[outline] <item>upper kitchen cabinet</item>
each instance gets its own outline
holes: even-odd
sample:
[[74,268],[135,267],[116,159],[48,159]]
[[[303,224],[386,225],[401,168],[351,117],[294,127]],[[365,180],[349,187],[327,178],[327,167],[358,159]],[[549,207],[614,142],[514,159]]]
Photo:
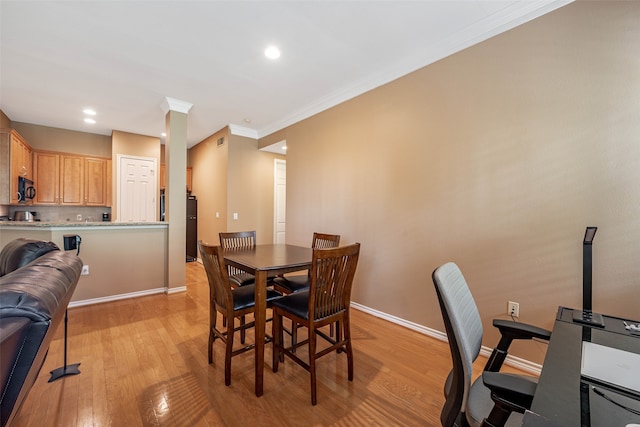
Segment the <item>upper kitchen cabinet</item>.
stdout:
[[59,205],[59,192],[60,172],[59,161],[60,155],[56,153],[42,152],[35,152],[33,161],[34,165],[34,177],[35,185],[37,190],[34,203],[44,205]]
[[34,152],[34,179],[37,192],[34,204],[43,205],[80,206],[107,206],[111,204],[108,198],[108,174],[107,167],[109,159],[51,152]]
[[84,182],[84,204],[87,206],[108,206],[107,199],[107,184],[112,184],[107,182],[107,159],[97,158],[84,158],[84,164],[85,177]]
[[18,204],[18,177],[23,177],[31,180],[33,176],[32,163],[32,149],[22,137],[14,130],[0,130],[0,204]]

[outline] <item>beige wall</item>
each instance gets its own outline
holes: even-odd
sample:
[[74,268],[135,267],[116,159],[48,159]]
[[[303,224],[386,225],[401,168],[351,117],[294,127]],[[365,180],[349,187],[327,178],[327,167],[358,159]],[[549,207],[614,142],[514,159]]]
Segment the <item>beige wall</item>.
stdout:
[[81,276],[71,302],[91,303],[119,297],[164,292],[166,286],[163,265],[166,259],[167,229],[164,225],[139,227],[127,226],[91,227],[55,227],[51,228],[29,227],[0,227],[0,248],[16,238],[27,238],[51,241],[63,249],[65,234],[78,234],[82,239],[79,255],[85,265],[89,265],[89,275]]
[[[273,153],[258,151],[258,140],[235,135],[229,135],[229,152],[227,177],[228,181],[227,205],[227,231],[256,230],[258,244],[273,243],[274,199],[274,160],[284,156],[278,156]],[[238,213],[238,220],[233,220],[233,213]]]
[[[196,145],[188,152],[193,175],[193,194],[198,197],[198,239],[215,244],[219,242],[218,232],[229,231],[256,230],[258,244],[273,243],[274,199],[274,159],[286,157],[258,150],[258,140],[230,134],[227,127]],[[222,137],[226,138],[223,146],[217,146],[217,140]],[[233,213],[238,213],[238,220],[233,220]],[[217,211],[220,215],[219,219],[215,217]]]
[[9,117],[1,110],[0,111],[0,128],[3,129],[7,129],[11,128],[11,121]]
[[[520,302],[521,320],[551,328],[558,305],[581,307],[582,265],[582,239],[587,225],[600,227],[594,242],[594,310],[638,319],[640,263],[640,91],[638,44],[640,38],[640,2],[576,2],[292,126],[273,138],[272,143],[287,136],[287,243],[308,244],[313,231],[340,233],[344,244],[361,241],[362,249],[352,300],[376,310],[444,332],[430,273],[439,265],[450,260],[460,265],[476,298],[484,323],[486,346],[495,344],[497,336],[490,324],[493,317],[504,317],[508,300]],[[541,364],[545,345],[517,346],[514,354]]]
[[47,150],[111,158],[111,136],[68,130],[32,124],[17,122],[13,121],[12,125],[24,138],[31,147],[36,150]]
[[[112,150],[111,154],[112,160],[112,174],[113,178],[112,183],[113,187],[112,216],[112,221],[117,221],[117,177],[118,167],[117,163],[118,155],[127,155],[157,159],[158,172],[156,175],[156,186],[159,192],[159,169],[161,153],[161,145],[160,138],[113,130],[111,138],[112,142]],[[159,204],[156,210],[159,213]]]
[[[218,244],[219,240],[218,233],[226,231],[227,211],[227,188],[228,140],[228,129],[225,128],[202,141],[189,150],[189,157],[192,168],[192,194],[198,197],[198,238],[208,243]],[[217,141],[220,137],[225,139],[225,144],[217,147]],[[219,218],[216,218],[216,212],[219,212]]]

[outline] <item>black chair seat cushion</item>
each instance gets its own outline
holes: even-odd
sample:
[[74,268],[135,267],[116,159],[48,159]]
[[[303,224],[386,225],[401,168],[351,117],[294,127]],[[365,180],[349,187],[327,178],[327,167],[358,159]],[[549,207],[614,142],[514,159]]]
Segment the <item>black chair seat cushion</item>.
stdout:
[[255,283],[255,278],[252,274],[243,272],[238,274],[230,275],[229,277],[229,281],[236,285],[240,287]]
[[303,319],[308,319],[309,315],[308,307],[309,301],[309,291],[307,290],[287,295],[273,302],[273,307],[277,307],[287,311]]
[[296,275],[298,276],[281,277],[277,277],[274,279],[274,283],[286,290],[290,293],[294,293],[304,291],[309,289],[310,284],[308,275]]
[[[251,307],[255,305],[255,285],[251,284],[236,288],[232,290],[234,306],[234,311],[243,309]],[[272,289],[267,289],[267,296],[266,294],[267,305],[283,296],[280,293]]]

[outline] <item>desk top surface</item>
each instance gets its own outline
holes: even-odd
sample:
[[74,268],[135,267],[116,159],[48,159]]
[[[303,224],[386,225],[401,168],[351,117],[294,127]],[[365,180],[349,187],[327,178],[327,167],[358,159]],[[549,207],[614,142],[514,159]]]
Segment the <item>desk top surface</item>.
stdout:
[[[532,411],[551,421],[551,425],[596,427],[624,426],[631,423],[640,423],[640,415],[632,411],[640,411],[640,395],[628,390],[622,390],[611,384],[598,383],[581,376],[582,342],[587,341],[605,346],[640,354],[640,336],[632,334],[624,328],[623,319],[604,315],[605,328],[587,326],[573,322],[573,310],[560,306],[534,400],[532,406]],[[632,410],[623,409],[605,398],[601,394]]]

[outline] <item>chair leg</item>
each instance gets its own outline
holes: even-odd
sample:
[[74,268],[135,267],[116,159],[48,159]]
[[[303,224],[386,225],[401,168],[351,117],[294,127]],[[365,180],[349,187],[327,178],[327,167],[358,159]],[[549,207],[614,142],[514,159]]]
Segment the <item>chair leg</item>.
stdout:
[[213,347],[215,334],[214,333],[212,327],[210,327],[209,341],[208,346],[208,363],[211,364],[213,363]]
[[[353,381],[354,372],[353,361],[353,354],[351,340],[350,331],[350,327],[349,318],[345,317],[342,323],[342,327],[344,328],[344,338],[346,342],[346,349],[348,368],[348,380]],[[336,334],[339,338],[340,334],[340,322],[336,322]]]
[[216,338],[214,331],[216,327],[217,321],[217,312],[214,307],[210,307],[210,332],[209,336],[208,355],[208,363],[211,364],[213,363],[213,345]]
[[292,347],[291,352],[294,353],[296,352],[297,334],[298,325],[297,324],[294,320],[291,320],[291,339]]
[[283,338],[282,318],[274,309],[272,316],[272,345],[273,349],[272,356],[272,370],[274,373],[278,371],[278,365],[281,358],[281,349]]
[[316,369],[316,336],[315,331],[309,330],[309,367],[311,387],[311,402],[314,407],[317,403],[317,392]]
[[245,328],[244,327],[246,323],[246,320],[244,314],[240,319],[240,324],[241,328],[240,333],[240,338],[241,344],[245,344],[246,332]]
[[235,322],[235,318],[231,317],[228,321],[227,335],[226,338],[225,361],[225,385],[229,386],[231,382],[231,363],[233,346],[234,336]]

